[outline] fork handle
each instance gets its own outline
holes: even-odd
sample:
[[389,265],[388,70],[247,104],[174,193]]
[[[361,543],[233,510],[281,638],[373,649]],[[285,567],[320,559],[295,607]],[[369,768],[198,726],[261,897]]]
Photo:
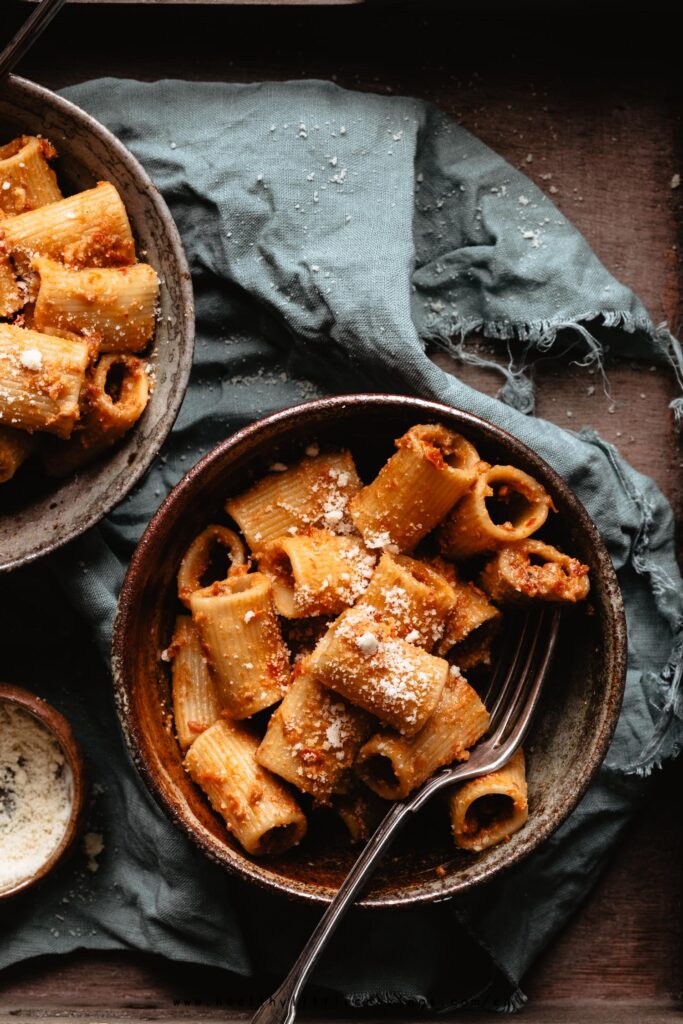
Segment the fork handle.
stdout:
[[317,925],[283,983],[261,1006],[253,1017],[251,1024],[293,1024],[297,1004],[304,986],[318,959],[345,913],[368,881],[377,862],[397,832],[405,822],[414,809],[412,801],[394,804],[359,856]]

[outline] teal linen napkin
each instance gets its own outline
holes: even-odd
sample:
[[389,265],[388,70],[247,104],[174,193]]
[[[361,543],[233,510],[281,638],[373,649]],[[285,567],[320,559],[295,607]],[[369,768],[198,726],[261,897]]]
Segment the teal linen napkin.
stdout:
[[[8,669],[65,708],[75,722],[96,779],[90,826],[105,837],[98,871],[88,871],[82,858],[38,895],[12,905],[0,923],[0,967],[42,952],[81,948],[153,950],[174,959],[224,966],[248,982],[270,984],[289,967],[317,915],[230,878],[202,858],[161,815],[126,757],[97,655],[74,641],[86,631],[107,660],[116,597],[131,551],[161,499],[200,455],[247,421],[322,394],[375,389],[417,393],[476,413],[514,433],[548,460],[573,487],[596,522],[615,562],[625,599],[629,630],[629,670],[623,713],[605,764],[577,810],[544,846],[513,871],[463,897],[426,908],[349,915],[315,975],[317,985],[354,1003],[401,1002],[436,1008],[471,1004],[513,1010],[525,1000],[518,985],[530,963],[580,904],[647,789],[649,769],[677,752],[683,739],[679,690],[683,593],[673,552],[673,513],[658,490],[589,429],[575,434],[522,414],[534,404],[518,353],[553,347],[559,331],[576,339],[582,359],[599,363],[604,347],[649,359],[677,359],[677,344],[665,328],[654,326],[638,299],[607,273],[578,233],[531,182],[460,127],[420,100],[348,93],[328,83],[308,82],[250,86],[102,80],[67,89],[64,94],[108,125],[141,160],[167,199],[183,236],[197,296],[197,346],[191,384],[173,432],[146,478],[99,527],[47,561],[0,581],[6,608]],[[450,345],[469,362],[480,358],[462,342],[473,328],[496,340],[516,339],[517,362],[504,368],[503,403],[473,390],[435,366],[426,353],[429,342]],[[41,621],[44,650],[26,645],[27,622]],[[58,587],[67,594],[72,609],[60,605]]]

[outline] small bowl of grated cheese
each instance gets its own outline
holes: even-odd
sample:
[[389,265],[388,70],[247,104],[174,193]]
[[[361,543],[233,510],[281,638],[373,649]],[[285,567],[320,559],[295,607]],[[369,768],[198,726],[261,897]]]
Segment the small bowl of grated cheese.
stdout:
[[55,708],[27,690],[0,683],[0,902],[27,889],[46,877],[70,852],[80,832],[83,821],[85,782],[83,758],[68,721]]

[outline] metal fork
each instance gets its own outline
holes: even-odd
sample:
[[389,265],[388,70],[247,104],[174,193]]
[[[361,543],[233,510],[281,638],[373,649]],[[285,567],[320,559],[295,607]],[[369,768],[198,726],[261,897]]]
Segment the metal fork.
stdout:
[[524,740],[532,720],[557,640],[560,616],[559,608],[544,608],[537,616],[527,615],[521,626],[509,661],[501,658],[484,700],[490,711],[490,724],[486,735],[476,746],[467,762],[443,769],[429,779],[407,798],[394,804],[361,853],[323,915],[287,976],[275,993],[266,1000],[253,1016],[251,1024],[292,1024],[301,993],[317,961],[343,916],[368,881],[378,861],[391,841],[410,816],[417,811],[437,792],[448,787],[498,770],[509,760]]

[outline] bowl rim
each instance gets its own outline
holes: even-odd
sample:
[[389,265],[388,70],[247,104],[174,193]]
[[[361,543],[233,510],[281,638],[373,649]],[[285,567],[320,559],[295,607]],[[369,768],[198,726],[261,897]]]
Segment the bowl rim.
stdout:
[[166,202],[142,165],[114,134],[95,118],[75,104],[46,88],[20,76],[9,75],[10,96],[12,88],[46,104],[100,138],[115,153],[116,157],[145,190],[168,236],[178,267],[178,277],[183,309],[178,317],[179,329],[178,334],[181,353],[178,365],[178,381],[166,404],[164,414],[157,425],[154,436],[132,464],[123,487],[107,492],[98,508],[71,527],[66,527],[55,537],[48,538],[40,548],[0,562],[0,572],[8,572],[33,562],[59,549],[97,524],[126,497],[147,471],[170,433],[186,393],[193,362],[195,334],[194,325],[195,318],[194,297],[190,272],[180,234]]
[[40,883],[70,855],[84,826],[87,783],[85,764],[80,746],[66,717],[51,704],[31,691],[15,685],[0,683],[0,704],[9,703],[18,706],[42,723],[58,742],[67,759],[73,780],[73,796],[71,812],[64,834],[57,846],[34,874],[10,887],[0,891],[0,904],[5,900],[15,897]]
[[404,907],[450,899],[510,870],[533,852],[561,826],[577,806],[603,762],[619,718],[626,680],[627,654],[626,620],[621,593],[612,560],[596,527],[577,495],[552,467],[528,445],[504,429],[476,415],[456,407],[411,396],[382,393],[358,393],[313,400],[266,416],[234,432],[198,460],[173,488],[154,514],[134,551],[119,594],[113,632],[111,655],[115,702],[120,725],[133,762],[156,802],[173,823],[207,855],[223,868],[274,893],[321,906],[328,905],[335,891],[281,876],[275,876],[255,860],[222,844],[197,822],[193,827],[165,797],[162,785],[150,767],[138,738],[141,731],[132,711],[126,679],[126,635],[134,614],[137,580],[159,527],[192,490],[206,469],[267,428],[309,415],[352,406],[362,412],[369,404],[413,409],[417,414],[454,420],[484,434],[491,443],[513,444],[561,494],[564,507],[576,517],[581,531],[588,535],[605,588],[610,615],[611,669],[604,693],[605,718],[591,746],[592,753],[579,778],[571,800],[556,809],[537,830],[528,844],[513,852],[505,863],[482,868],[478,875],[462,881],[455,875],[442,879],[438,891],[422,891],[363,897],[355,905],[366,908]]

